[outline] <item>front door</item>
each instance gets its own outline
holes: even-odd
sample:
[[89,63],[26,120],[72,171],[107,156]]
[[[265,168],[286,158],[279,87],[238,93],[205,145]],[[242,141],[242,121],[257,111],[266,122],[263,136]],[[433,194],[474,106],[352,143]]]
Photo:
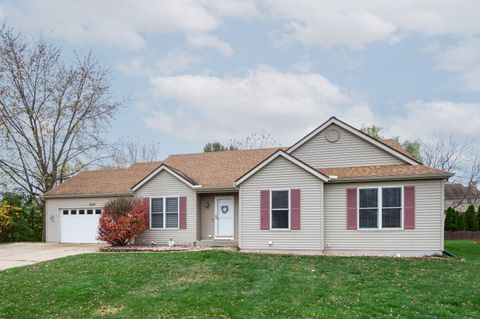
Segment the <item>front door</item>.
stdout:
[[215,238],[222,239],[234,239],[234,196],[223,196],[221,197],[215,197]]

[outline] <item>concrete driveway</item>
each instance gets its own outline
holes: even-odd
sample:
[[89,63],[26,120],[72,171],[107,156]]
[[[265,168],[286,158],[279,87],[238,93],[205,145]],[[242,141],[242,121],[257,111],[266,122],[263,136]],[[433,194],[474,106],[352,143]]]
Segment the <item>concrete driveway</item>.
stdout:
[[67,244],[45,243],[13,243],[9,244],[0,244],[0,271],[11,268],[16,267],[33,264],[40,262],[54,259],[68,256],[87,253],[98,252],[102,244]]

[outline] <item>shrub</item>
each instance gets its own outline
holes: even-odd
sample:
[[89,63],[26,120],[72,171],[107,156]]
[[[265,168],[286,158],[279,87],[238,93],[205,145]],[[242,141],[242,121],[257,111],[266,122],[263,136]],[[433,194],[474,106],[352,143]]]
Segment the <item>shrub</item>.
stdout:
[[125,246],[133,240],[137,236],[147,229],[147,221],[145,217],[143,206],[141,201],[125,198],[118,198],[110,201],[105,207],[104,212],[100,218],[99,225],[99,235],[97,239],[108,243],[114,246]]
[[7,192],[2,194],[1,193],[2,199],[0,202],[0,242],[23,241],[40,241],[42,234],[42,214],[37,208],[33,199],[31,196],[19,193]]
[[0,241],[4,242],[9,241],[15,241],[15,225],[16,225],[15,221],[19,219],[19,215],[21,214],[21,209],[8,204],[2,203],[0,207]]

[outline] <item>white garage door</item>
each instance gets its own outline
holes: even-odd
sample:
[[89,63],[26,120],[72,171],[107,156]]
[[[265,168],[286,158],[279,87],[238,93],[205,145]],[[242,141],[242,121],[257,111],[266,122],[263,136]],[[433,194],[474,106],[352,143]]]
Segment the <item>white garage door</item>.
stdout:
[[72,209],[60,209],[60,221],[61,219],[60,228],[60,241],[64,243],[96,243],[100,242],[97,240],[99,219],[103,210],[100,208],[76,208]]

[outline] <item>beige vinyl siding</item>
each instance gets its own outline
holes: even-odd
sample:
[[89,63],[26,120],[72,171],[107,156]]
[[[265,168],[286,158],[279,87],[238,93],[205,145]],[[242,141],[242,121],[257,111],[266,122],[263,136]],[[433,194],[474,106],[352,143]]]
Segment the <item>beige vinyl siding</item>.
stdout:
[[[332,124],[319,133],[297,149],[291,153],[292,155],[312,166],[316,168],[327,167],[338,167],[363,166],[389,164],[404,164],[406,163],[385,151],[362,139],[342,128],[334,124]],[[340,139],[335,143],[328,142],[325,138],[325,132],[330,129],[337,129],[340,133]]]
[[[200,229],[200,239],[205,240],[214,239],[214,211],[215,207],[214,202],[214,196],[210,195],[199,195],[200,200],[199,215],[200,223],[199,221]],[[207,201],[209,205],[208,209],[206,205]]]
[[[323,195],[323,182],[314,176],[284,158],[279,157],[266,166],[240,185],[241,217],[241,223],[240,248],[247,250],[279,250],[312,251],[320,252],[323,248],[323,231],[322,223],[323,205],[322,201]],[[260,230],[260,191],[270,189],[301,189],[301,230]],[[273,241],[273,245],[269,246],[267,241]]]
[[[233,194],[223,193],[216,195],[199,195],[200,200],[199,215],[200,234],[199,238],[202,240],[213,240],[215,237],[215,220],[214,216],[215,212],[215,196],[234,196],[234,239],[237,240],[238,238],[238,223],[239,209],[238,194]],[[209,207],[207,209],[206,205],[207,201],[209,203]],[[211,237],[208,236],[211,235]]]
[[90,208],[103,208],[106,203],[113,198],[75,198],[71,199],[46,199],[46,242],[61,242],[60,233],[60,219],[61,217],[60,210],[67,209]]
[[166,171],[161,171],[160,173],[149,181],[138,190],[135,195],[139,197],[183,196],[187,196],[187,228],[185,229],[172,230],[164,229],[149,229],[142,233],[136,240],[136,244],[149,244],[152,240],[159,244],[166,244],[169,239],[173,239],[177,244],[192,244],[197,238],[197,199],[195,191],[178,179]]
[[[388,251],[443,251],[443,203],[442,199],[443,185],[443,180],[427,180],[425,181],[409,181],[344,184],[325,184],[325,204],[324,208],[325,234],[325,251],[331,250]],[[346,230],[346,189],[350,187],[361,187],[396,186],[411,185],[415,186],[416,205],[415,218],[415,229],[403,230]]]

